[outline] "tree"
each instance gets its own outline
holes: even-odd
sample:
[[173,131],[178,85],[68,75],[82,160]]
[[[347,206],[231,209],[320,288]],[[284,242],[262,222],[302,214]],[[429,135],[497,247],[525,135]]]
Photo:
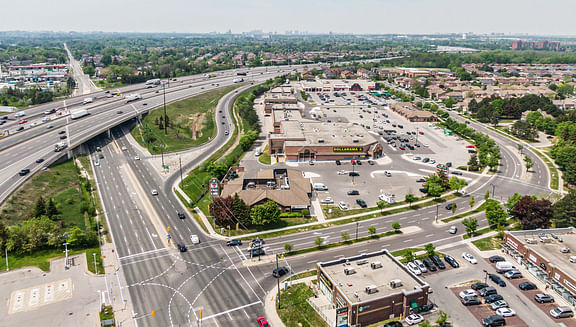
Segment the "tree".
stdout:
[[545,229],[549,227],[553,214],[553,210],[551,202],[547,200],[536,200],[530,196],[524,196],[515,204],[511,212],[511,215],[520,221],[524,229],[535,229],[540,228]]
[[284,250],[287,252],[291,252],[293,249],[293,244],[291,243],[288,243],[284,244]]
[[490,190],[487,190],[484,196],[484,200],[487,201],[490,197]]
[[474,206],[475,202],[475,197],[473,196],[472,195],[469,201],[469,204],[471,208]]
[[556,228],[563,227],[570,227],[576,225],[576,190],[570,190],[570,192],[557,202],[553,206],[553,214],[554,224]]
[[417,197],[412,194],[406,194],[405,197],[405,202],[409,203],[409,207],[411,208],[411,204],[417,200]]
[[449,316],[448,315],[447,313],[441,310],[439,310],[437,314],[438,314],[438,319],[436,320],[436,324],[439,324],[437,325],[442,326],[446,324]]
[[502,226],[505,226],[508,215],[506,211],[497,201],[493,200],[487,200],[485,210],[485,214],[486,218],[490,225],[494,225],[498,228]]
[[415,260],[415,258],[413,250],[410,249],[406,249],[403,256],[404,256],[404,259],[406,262],[410,262]]
[[380,209],[381,213],[382,214],[384,207],[385,209],[388,205],[388,203],[384,201],[379,201],[376,203],[378,208]]
[[429,243],[424,246],[424,247],[428,256],[431,256],[435,255],[435,246],[431,243]]
[[399,222],[397,221],[392,223],[392,227],[396,233],[400,232],[401,226]]
[[465,218],[462,222],[462,224],[466,227],[466,231],[468,235],[468,236],[472,236],[476,231],[478,227],[478,220],[475,218]]
[[43,199],[41,195],[37,200],[33,211],[33,217],[39,217],[43,215],[46,215],[46,207],[44,199]]
[[377,231],[375,226],[370,226],[368,229],[368,231],[370,235],[372,238],[375,237]]
[[472,154],[468,162],[468,167],[470,171],[475,171],[479,170],[479,166],[478,157],[476,154]]
[[457,208],[457,207],[456,203],[452,203],[451,210],[453,214],[454,214]]
[[232,212],[239,222],[245,225],[249,225],[251,222],[250,212],[250,208],[238,195],[238,193],[236,193],[233,198],[232,208]]
[[101,59],[101,62],[104,67],[109,66],[111,63],[112,65],[112,57],[110,55],[106,54],[107,55],[103,55]]
[[54,219],[59,213],[58,209],[57,209],[55,204],[52,198],[51,197],[48,201],[48,204],[46,208],[46,217],[47,215],[50,219]]
[[348,242],[350,238],[350,236],[348,232],[341,232],[341,237],[344,242]]
[[314,241],[314,243],[319,249],[322,245],[324,240],[322,237],[319,236],[318,235]]
[[274,224],[278,222],[281,211],[277,203],[271,200],[267,200],[263,205],[258,205],[252,208],[252,220],[253,224],[261,225],[268,224]]
[[524,160],[527,173],[534,165],[534,163],[532,159],[532,158],[526,155],[525,157],[524,155]]
[[2,220],[0,218],[0,249],[6,248],[5,247],[9,237],[9,233],[8,230]]
[[419,325],[419,327],[433,327],[431,323],[429,321],[426,320],[422,321]]
[[439,197],[441,196],[443,191],[444,191],[444,187],[441,185],[437,183],[431,183],[429,182],[426,184],[427,186],[428,195],[435,197]]
[[210,203],[209,207],[211,215],[215,218],[219,225],[224,226],[229,226],[237,223],[232,210],[233,208],[233,201],[232,197],[228,196],[229,197],[216,197],[212,203]]
[[449,181],[450,189],[455,190],[458,192],[465,186],[466,186],[466,181],[462,179],[457,178],[456,176],[452,176]]
[[510,196],[505,204],[505,206],[510,214],[513,208],[516,204],[523,196],[517,192],[516,192],[511,196]]

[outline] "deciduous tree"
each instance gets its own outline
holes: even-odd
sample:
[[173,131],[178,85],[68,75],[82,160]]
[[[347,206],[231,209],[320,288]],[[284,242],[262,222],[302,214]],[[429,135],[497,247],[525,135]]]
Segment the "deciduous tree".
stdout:
[[551,220],[553,216],[553,209],[550,201],[546,200],[536,200],[529,196],[524,196],[515,204],[510,214],[521,222],[524,229],[549,228]]

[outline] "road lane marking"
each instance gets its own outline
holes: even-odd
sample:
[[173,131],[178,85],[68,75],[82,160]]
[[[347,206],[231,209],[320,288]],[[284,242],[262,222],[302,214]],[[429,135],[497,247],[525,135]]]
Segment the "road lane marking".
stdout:
[[242,310],[248,307],[262,303],[261,301],[257,301],[252,303],[241,306],[231,309],[221,312],[214,314],[210,316],[204,317],[201,319],[202,321],[215,318],[216,317],[226,314],[228,314],[235,311]]

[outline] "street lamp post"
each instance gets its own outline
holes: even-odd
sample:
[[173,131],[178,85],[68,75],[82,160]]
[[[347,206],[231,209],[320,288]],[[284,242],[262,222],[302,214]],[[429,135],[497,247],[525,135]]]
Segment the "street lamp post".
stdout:
[[68,254],[68,250],[67,245],[70,243],[63,243],[63,244],[65,247],[65,269],[69,269],[69,263]]
[[183,188],[183,182],[182,167],[181,158],[179,155],[179,162],[180,170],[180,174],[181,184]]
[[163,96],[164,118],[164,131],[165,137],[167,134],[167,120],[166,103],[165,93],[166,85],[164,84],[162,84],[163,88]]
[[277,296],[278,308],[279,310],[281,305],[280,302],[280,284],[279,267],[279,257],[277,253],[276,256],[276,271],[278,275],[277,279]]
[[93,253],[94,265],[94,269],[96,274],[98,274],[98,271],[96,261],[96,253]]
[[439,204],[436,204],[436,212],[435,221],[438,222],[439,214]]
[[495,184],[491,183],[490,184],[492,187],[492,199],[494,199],[495,193]]

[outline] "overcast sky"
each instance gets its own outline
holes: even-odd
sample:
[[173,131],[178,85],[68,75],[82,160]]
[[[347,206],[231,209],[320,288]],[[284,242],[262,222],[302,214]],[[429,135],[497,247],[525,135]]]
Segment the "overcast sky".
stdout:
[[153,0],[5,0],[1,5],[0,30],[60,31],[151,32],[180,32],[185,33],[224,32],[230,29],[235,33],[259,29],[268,32],[283,33],[288,30],[307,31],[311,33],[368,33],[375,34],[404,33],[408,34],[457,32],[492,33],[490,32],[568,35],[576,35],[576,24],[574,19],[576,0],[355,0]]

